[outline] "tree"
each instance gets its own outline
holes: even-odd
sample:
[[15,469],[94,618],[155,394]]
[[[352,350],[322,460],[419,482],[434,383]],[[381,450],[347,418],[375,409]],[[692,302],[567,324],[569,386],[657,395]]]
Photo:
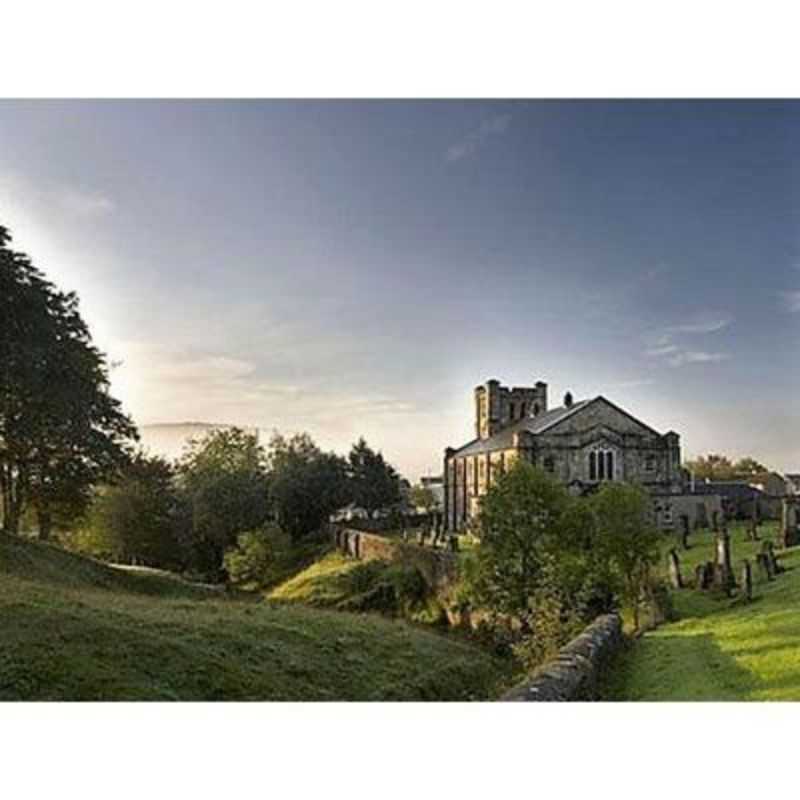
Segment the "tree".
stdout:
[[717,481],[744,480],[755,478],[769,472],[767,468],[755,459],[751,457],[744,457],[735,462],[726,456],[719,454],[709,454],[687,462],[683,465],[696,479]]
[[332,513],[351,501],[346,462],[339,456],[321,451],[308,434],[302,433],[286,438],[276,433],[270,443],[268,456],[269,468],[269,495],[279,525],[295,541],[319,529],[328,519]]
[[366,511],[371,519],[378,510],[397,504],[400,500],[400,479],[393,467],[384,460],[382,453],[372,450],[362,437],[352,447],[348,457],[351,491],[355,504]]
[[684,466],[696,479],[703,480],[731,480],[734,476],[734,470],[732,462],[724,455],[711,453],[706,456],[700,456],[696,459],[692,461],[687,461]]
[[743,457],[736,462],[734,466],[734,473],[739,479],[744,479],[760,477],[769,473],[769,469],[752,457]]
[[178,504],[174,484],[174,469],[166,460],[138,453],[123,471],[118,482],[100,489],[89,510],[85,527],[77,537],[77,547],[95,555],[126,563],[139,563],[170,569],[179,568],[185,564],[185,554],[182,550],[179,532]]
[[178,485],[185,509],[189,516],[189,525],[196,564],[202,570],[216,577],[221,575],[225,550],[234,544],[238,535],[261,527],[268,520],[269,508],[265,453],[256,436],[237,428],[215,429],[202,439],[193,441],[178,466]]
[[649,497],[644,489],[634,485],[618,483],[605,483],[589,501],[594,516],[595,544],[601,557],[605,557],[620,580],[621,594],[633,611],[635,628],[639,629],[641,600],[649,585],[651,569],[659,559],[659,542],[658,531],[649,519]]
[[0,413],[0,490],[4,530],[17,534],[20,519],[27,506],[32,504],[38,512],[41,538],[47,538],[53,516],[57,511],[71,516],[82,510],[88,501],[90,487],[124,465],[129,457],[128,441],[137,437],[135,426],[109,392],[108,369],[104,355],[93,345],[88,327],[80,315],[77,295],[60,291],[35,268],[28,257],[11,249],[8,231],[0,225]]
[[477,599],[496,613],[511,615],[519,620],[525,630],[531,628],[536,596],[544,585],[547,566],[551,559],[561,523],[570,501],[565,488],[546,472],[520,460],[493,485],[483,498],[478,523],[480,541],[477,550],[477,567],[474,586]]
[[276,555],[273,543],[267,532],[261,530],[245,532],[239,535],[235,546],[227,550],[224,557],[224,566],[227,574],[233,583],[256,585],[260,584],[276,560]]

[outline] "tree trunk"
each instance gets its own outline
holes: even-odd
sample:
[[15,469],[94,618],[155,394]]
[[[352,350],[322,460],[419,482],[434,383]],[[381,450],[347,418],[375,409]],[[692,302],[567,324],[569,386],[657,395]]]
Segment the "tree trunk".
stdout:
[[52,518],[50,512],[45,509],[38,509],[37,512],[39,535],[39,539],[43,541],[48,541],[52,530]]

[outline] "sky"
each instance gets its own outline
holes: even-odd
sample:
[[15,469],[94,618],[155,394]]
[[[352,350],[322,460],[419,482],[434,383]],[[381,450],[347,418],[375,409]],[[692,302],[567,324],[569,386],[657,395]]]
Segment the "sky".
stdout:
[[311,433],[321,446],[343,452],[362,434],[409,478],[440,471],[444,447],[462,445],[474,436],[473,387],[493,377],[510,386],[547,381],[554,406],[568,389],[577,399],[602,394],[658,430],[679,432],[685,458],[711,451],[754,456],[773,468],[800,472],[798,377],[794,347],[800,333],[799,167],[800,104],[796,102],[468,101],[227,101],[0,101],[0,221],[39,268],[64,289],[76,290],[98,345],[109,355],[113,391],[139,424],[199,421]]

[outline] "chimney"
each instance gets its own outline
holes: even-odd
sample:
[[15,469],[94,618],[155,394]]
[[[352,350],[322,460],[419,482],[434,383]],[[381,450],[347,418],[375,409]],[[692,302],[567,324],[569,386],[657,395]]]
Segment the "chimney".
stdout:
[[483,427],[482,422],[484,414],[484,406],[485,386],[479,385],[474,389],[475,407],[475,436],[479,439],[485,438],[483,434]]
[[566,408],[571,408],[573,404],[573,398],[572,393],[568,391],[564,396],[563,403]]
[[538,380],[535,384],[534,389],[537,403],[538,403],[540,412],[545,412],[548,410],[547,383]]

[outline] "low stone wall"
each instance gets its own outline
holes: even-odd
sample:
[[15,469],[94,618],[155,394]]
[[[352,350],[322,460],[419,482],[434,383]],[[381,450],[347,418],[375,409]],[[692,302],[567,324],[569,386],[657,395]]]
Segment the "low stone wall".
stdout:
[[616,613],[599,617],[580,634],[561,649],[556,657],[539,668],[531,678],[511,690],[502,697],[501,701],[574,701],[595,699],[599,676],[602,668],[623,641],[621,618]]
[[392,539],[372,533],[331,525],[331,533],[333,540],[340,552],[361,560],[369,560],[378,559],[409,564],[419,569],[429,586],[435,589],[442,589],[456,577],[457,569],[457,559],[454,553],[446,551],[423,547],[413,543]]

